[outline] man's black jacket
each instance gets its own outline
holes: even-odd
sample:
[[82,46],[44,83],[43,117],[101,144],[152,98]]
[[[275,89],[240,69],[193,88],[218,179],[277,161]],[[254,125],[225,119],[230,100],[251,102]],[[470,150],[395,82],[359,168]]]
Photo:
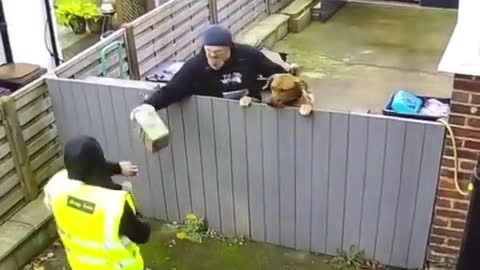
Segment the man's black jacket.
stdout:
[[268,59],[263,53],[256,49],[249,46],[236,44],[231,49],[231,57],[220,70],[214,70],[208,64],[204,50],[202,49],[199,54],[188,60],[182,67],[164,87],[150,96],[145,102],[159,110],[192,95],[198,95],[218,97],[224,97],[223,93],[243,89],[248,89],[248,96],[261,100],[261,92],[262,83],[257,80],[258,76],[268,77],[274,74],[287,72],[284,68]]

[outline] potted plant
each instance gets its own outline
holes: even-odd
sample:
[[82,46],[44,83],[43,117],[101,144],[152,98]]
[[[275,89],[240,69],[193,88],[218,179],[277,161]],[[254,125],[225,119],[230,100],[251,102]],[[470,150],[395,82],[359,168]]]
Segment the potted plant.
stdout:
[[93,33],[100,33],[102,29],[102,20],[103,16],[101,12],[100,8],[96,3],[90,2],[85,4],[84,9],[84,14],[89,31]]
[[[88,19],[94,22],[100,21],[101,14],[100,9],[97,4],[90,0],[57,0],[56,6],[57,4],[56,15],[57,19],[60,24],[70,27],[74,33],[85,33]],[[93,30],[97,30],[93,24],[92,26]]]

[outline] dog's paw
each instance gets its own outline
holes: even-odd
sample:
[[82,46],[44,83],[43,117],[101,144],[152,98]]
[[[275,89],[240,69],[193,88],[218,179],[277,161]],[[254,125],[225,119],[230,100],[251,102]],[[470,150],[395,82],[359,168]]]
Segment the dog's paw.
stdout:
[[239,102],[241,107],[246,107],[250,106],[253,101],[253,99],[251,97],[245,96],[241,98]]
[[307,105],[305,104],[300,106],[299,112],[301,115],[306,116],[310,115],[312,110],[313,109],[311,105]]

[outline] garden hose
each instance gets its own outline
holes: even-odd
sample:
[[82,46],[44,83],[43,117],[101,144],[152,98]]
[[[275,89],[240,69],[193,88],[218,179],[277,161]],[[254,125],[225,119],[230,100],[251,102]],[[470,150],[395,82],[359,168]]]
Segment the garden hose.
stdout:
[[453,131],[448,123],[448,122],[441,118],[437,120],[437,121],[443,124],[446,128],[449,134],[453,148],[454,162],[454,181],[456,190],[462,195],[465,196],[469,195],[470,192],[473,191],[473,184],[471,183],[468,184],[467,191],[463,191],[460,187],[458,180],[458,160],[457,149],[454,135]]

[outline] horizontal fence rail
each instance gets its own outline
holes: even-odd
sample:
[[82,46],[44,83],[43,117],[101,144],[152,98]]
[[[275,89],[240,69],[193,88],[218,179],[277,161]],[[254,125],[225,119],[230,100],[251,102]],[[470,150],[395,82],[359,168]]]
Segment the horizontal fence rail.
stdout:
[[120,78],[123,74],[127,78],[129,78],[130,70],[130,62],[128,58],[128,50],[126,40],[126,29],[120,29],[97,43],[78,54],[74,57],[61,65],[55,70],[55,74],[59,77],[64,78],[82,79],[91,76],[98,76],[102,75],[102,65],[101,61],[102,57],[102,51],[105,47],[117,44],[120,46],[120,55],[117,50],[106,52],[105,57],[105,63],[103,76],[107,77]]
[[217,5],[218,23],[219,23],[229,28],[233,34],[238,34],[242,30],[261,19],[266,17],[268,12],[267,7],[265,0],[218,0]]
[[129,41],[135,53],[136,61],[138,66],[137,77],[144,77],[158,65],[165,61],[174,60],[186,60],[197,52],[201,47],[200,37],[209,24],[209,0],[172,0],[160,6],[130,23],[126,25],[127,32],[130,36]]
[[172,221],[182,219],[187,213],[194,212],[206,217],[211,227],[225,233],[248,236],[255,240],[305,250],[334,255],[337,249],[347,249],[352,245],[357,245],[366,251],[367,256],[388,265],[409,268],[419,268],[423,265],[431,220],[444,139],[444,128],[436,123],[372,116],[316,111],[309,117],[302,117],[293,109],[276,110],[262,105],[255,105],[246,109],[239,107],[238,102],[205,97],[194,97],[160,112],[171,131],[171,145],[157,154],[147,153],[132,130],[128,114],[156,85],[115,80],[93,82],[52,79],[48,83],[62,140],[66,140],[77,134],[88,134],[98,139],[109,158],[120,160],[129,159],[138,164],[143,172],[134,183],[134,192],[142,210],[146,216]]

